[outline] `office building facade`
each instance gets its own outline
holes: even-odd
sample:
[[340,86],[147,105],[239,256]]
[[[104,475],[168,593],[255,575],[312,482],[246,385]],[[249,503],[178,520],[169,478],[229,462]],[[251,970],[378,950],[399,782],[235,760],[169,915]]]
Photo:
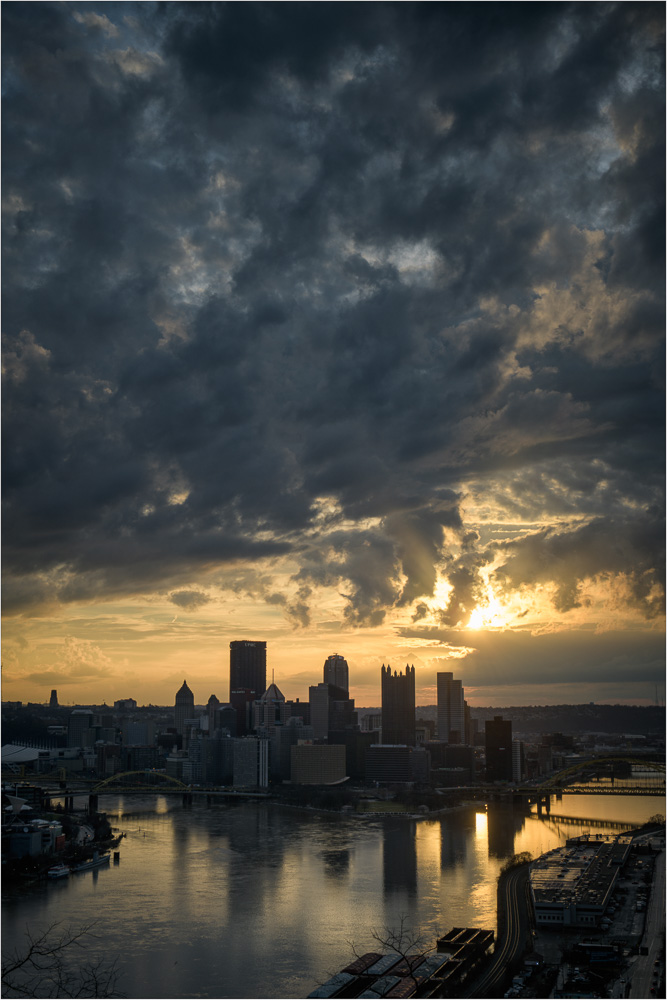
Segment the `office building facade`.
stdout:
[[230,642],[230,691],[238,689],[247,689],[253,692],[253,700],[259,698],[266,691],[267,651],[267,645],[265,641],[255,641],[239,640]]
[[93,727],[93,715],[92,711],[85,709],[76,709],[71,712],[68,724],[68,747],[85,747],[92,746],[95,741],[95,733]]
[[306,742],[299,742],[290,749],[291,765],[291,780],[293,784],[315,784],[319,785],[334,784],[344,781],[346,774],[346,758],[345,747],[341,745],[317,744]]
[[237,732],[240,737],[251,731],[253,726],[252,711],[254,702],[261,697],[266,690],[266,662],[267,650],[265,641],[236,640],[230,642],[230,701],[237,713]]
[[455,678],[451,672],[437,672],[437,733],[438,739],[446,743],[459,744],[465,741],[464,693],[461,680]]
[[363,781],[365,777],[365,751],[379,741],[380,731],[363,731],[353,728],[347,728],[339,731],[330,730],[328,734],[328,741],[330,745],[337,744],[344,745],[346,752],[346,774],[353,780]]
[[275,725],[269,734],[270,750],[269,762],[271,779],[275,781],[289,780],[291,772],[291,748],[300,741],[312,741],[313,737],[312,726],[304,725],[301,717],[291,717],[282,725]]
[[238,787],[267,787],[269,774],[269,740],[252,737],[247,737],[234,740],[233,773],[233,786]]
[[237,716],[236,712],[231,704],[226,705],[220,705],[216,710],[214,716],[214,723],[212,732],[214,733],[220,730],[225,731],[230,737],[237,737]]
[[485,728],[486,778],[491,781],[511,781],[513,772],[512,745],[512,724],[510,720],[505,720],[500,716],[495,716],[493,720],[486,720]]
[[323,683],[309,687],[310,721],[316,739],[327,739],[329,731],[342,729],[357,726],[357,716],[354,704],[354,699],[349,699],[347,691],[332,684]]
[[367,783],[372,784],[423,783],[427,783],[430,773],[430,753],[423,748],[418,748],[402,745],[393,745],[378,744],[368,748],[365,753],[365,779]]
[[517,783],[522,781],[525,775],[525,746],[522,740],[514,739],[512,742],[512,780]]

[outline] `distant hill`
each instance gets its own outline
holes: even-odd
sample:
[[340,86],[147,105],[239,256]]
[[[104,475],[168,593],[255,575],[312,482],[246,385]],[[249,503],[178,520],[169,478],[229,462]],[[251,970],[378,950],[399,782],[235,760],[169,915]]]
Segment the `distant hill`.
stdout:
[[[560,732],[567,733],[599,732],[613,734],[665,735],[665,708],[657,706],[638,706],[594,704],[578,705],[523,706],[501,707],[483,707],[471,708],[471,717],[482,722],[497,715],[512,721],[514,730],[526,733]],[[435,721],[437,717],[437,705],[416,707],[416,717]],[[358,708],[359,715],[378,712],[380,708]]]

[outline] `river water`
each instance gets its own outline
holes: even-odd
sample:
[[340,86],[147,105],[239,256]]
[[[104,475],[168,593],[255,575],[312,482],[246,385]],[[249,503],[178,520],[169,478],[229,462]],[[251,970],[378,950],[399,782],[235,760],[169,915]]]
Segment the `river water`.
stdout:
[[[96,920],[98,937],[86,954],[118,958],[119,989],[130,998],[301,998],[353,958],[353,951],[382,950],[373,940],[371,930],[397,926],[402,917],[411,928],[420,928],[428,944],[454,926],[496,927],[496,877],[505,860],[522,850],[538,855],[587,830],[597,833],[639,824],[665,808],[662,797],[566,795],[550,805],[555,819],[508,806],[479,804],[434,818],[416,819],[403,816],[357,818],[298,810],[258,800],[227,806],[181,805],[179,798],[100,796],[99,811],[106,811],[114,827],[126,832],[119,864],[59,881],[8,889],[3,893],[2,918],[3,951],[21,943],[27,927],[35,933],[56,921],[75,927]],[[592,827],[590,817],[609,825]]]

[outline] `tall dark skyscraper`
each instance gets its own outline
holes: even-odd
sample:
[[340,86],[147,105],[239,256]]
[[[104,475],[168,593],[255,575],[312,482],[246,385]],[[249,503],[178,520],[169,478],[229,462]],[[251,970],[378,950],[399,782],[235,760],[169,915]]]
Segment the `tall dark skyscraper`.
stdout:
[[254,701],[260,698],[266,690],[266,641],[259,641],[238,640],[230,642],[230,702],[237,711],[237,736],[243,736],[252,729],[252,706]]
[[462,681],[454,678],[452,672],[437,672],[437,736],[439,740],[450,744],[465,742],[464,723],[464,702]]
[[349,692],[349,671],[347,661],[341,656],[337,654],[331,654],[324,663],[323,676],[323,682],[337,687]]
[[390,666],[382,666],[382,744],[405,744],[413,747],[415,743],[415,677],[414,666],[406,665],[405,674],[392,673]]
[[266,689],[266,641],[259,641],[236,640],[230,642],[230,693],[236,689],[250,689],[256,698],[260,698]]
[[486,720],[485,727],[486,775],[488,780],[494,781],[499,780],[512,780],[512,725],[511,720],[505,720],[500,716],[495,716],[493,720]]

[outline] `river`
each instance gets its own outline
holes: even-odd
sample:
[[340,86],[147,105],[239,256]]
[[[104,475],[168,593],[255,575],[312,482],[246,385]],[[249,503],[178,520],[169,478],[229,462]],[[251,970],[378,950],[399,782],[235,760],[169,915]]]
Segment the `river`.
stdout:
[[[263,800],[228,806],[181,805],[179,798],[100,796],[99,810],[107,812],[114,827],[126,832],[118,865],[59,881],[7,889],[3,894],[2,919],[3,951],[21,943],[27,926],[35,933],[56,921],[75,926],[96,920],[98,937],[87,954],[118,958],[119,989],[130,998],[301,998],[351,959],[354,951],[378,950],[371,931],[398,924],[402,916],[409,927],[420,928],[428,943],[453,926],[496,927],[496,877],[504,862],[515,853],[530,851],[535,857],[585,830],[618,832],[615,822],[636,826],[665,809],[662,797],[573,795],[552,800],[552,812],[561,817],[583,817],[574,824],[504,805],[472,806],[434,818],[412,819],[406,816],[352,817],[296,810]],[[591,828],[585,817],[606,821],[610,826]]]

